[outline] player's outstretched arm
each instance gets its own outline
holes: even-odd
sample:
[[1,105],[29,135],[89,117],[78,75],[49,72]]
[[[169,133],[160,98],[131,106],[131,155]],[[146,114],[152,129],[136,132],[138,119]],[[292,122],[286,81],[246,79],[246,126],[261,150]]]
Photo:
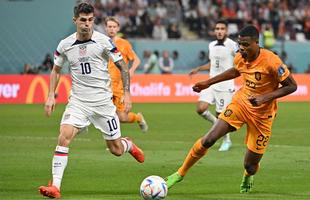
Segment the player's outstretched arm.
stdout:
[[125,112],[129,112],[131,110],[132,104],[130,98],[130,76],[128,66],[123,60],[118,60],[120,61],[115,62],[115,64],[119,69],[121,73],[123,85],[124,92],[124,96]]
[[202,90],[207,88],[216,83],[228,80],[233,79],[240,76],[240,73],[234,68],[230,68],[232,69],[229,69],[220,74],[205,81],[202,81],[197,83],[193,86],[193,90],[196,92],[200,92]]
[[59,81],[60,75],[61,67],[54,65],[50,75],[50,80],[49,91],[47,99],[45,105],[45,114],[49,117],[55,109],[55,92]]
[[200,71],[210,70],[210,62],[204,65],[199,66],[193,69],[189,72],[189,76],[191,76],[198,73]]
[[130,69],[129,70],[130,77],[134,75],[135,71],[138,67],[140,65],[141,61],[138,56],[137,56],[135,52],[133,52],[134,54],[134,58]]
[[286,79],[281,82],[280,81],[281,87],[270,93],[269,93],[255,97],[254,96],[250,97],[249,96],[249,100],[253,106],[258,106],[264,103],[281,97],[286,96],[296,91],[297,87],[297,84],[292,75],[290,74]]

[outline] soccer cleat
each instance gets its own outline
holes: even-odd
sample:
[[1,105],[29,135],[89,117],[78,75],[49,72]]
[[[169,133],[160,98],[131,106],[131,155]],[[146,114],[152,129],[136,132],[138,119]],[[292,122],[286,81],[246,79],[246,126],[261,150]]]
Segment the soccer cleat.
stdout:
[[39,189],[40,194],[42,194],[44,196],[51,198],[60,199],[61,197],[61,195],[59,190],[55,185],[54,187],[50,181],[48,184],[48,186],[40,186]]
[[232,145],[232,142],[230,141],[224,141],[224,139],[219,149],[219,151],[228,151]]
[[243,176],[242,182],[240,186],[240,193],[247,193],[251,192],[252,189],[254,185],[254,177],[253,175],[251,176]]
[[146,122],[142,113],[137,113],[137,116],[138,114],[141,118],[141,121],[138,123],[140,128],[143,133],[146,133],[148,131],[148,127],[147,122]]
[[138,162],[143,163],[145,158],[144,159],[144,154],[142,150],[136,145],[135,145],[129,137],[126,137],[126,139],[132,142],[132,147],[130,151],[129,149],[129,152]]
[[183,180],[183,176],[179,175],[178,172],[176,172],[171,175],[165,178],[165,180],[167,184],[168,189],[175,185],[177,183]]

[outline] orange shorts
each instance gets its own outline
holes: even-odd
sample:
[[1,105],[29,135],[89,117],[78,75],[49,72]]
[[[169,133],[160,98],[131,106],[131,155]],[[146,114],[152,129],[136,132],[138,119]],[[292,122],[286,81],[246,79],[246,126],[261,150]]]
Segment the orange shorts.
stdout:
[[245,144],[247,145],[248,149],[256,153],[260,154],[264,154],[271,136],[271,129],[274,117],[274,116],[267,118],[260,118],[256,116],[251,115],[245,108],[235,103],[230,103],[226,108],[219,116],[219,118],[225,121],[237,129],[241,128],[243,124],[247,124],[247,134],[245,138]]
[[123,88],[121,80],[120,83],[114,83],[114,84],[112,83],[113,100],[113,103],[116,107],[117,111],[121,112],[125,111],[124,100],[124,95]]

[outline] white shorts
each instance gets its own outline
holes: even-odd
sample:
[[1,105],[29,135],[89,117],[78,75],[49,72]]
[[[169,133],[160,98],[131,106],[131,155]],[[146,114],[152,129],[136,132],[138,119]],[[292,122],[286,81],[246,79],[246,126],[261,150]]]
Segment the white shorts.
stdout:
[[233,92],[231,91],[218,91],[210,87],[206,89],[201,91],[199,97],[198,101],[206,102],[213,105],[215,104],[216,108],[215,107],[216,112],[221,113],[231,101],[232,100]]
[[92,123],[96,128],[102,132],[105,140],[114,140],[121,137],[120,123],[118,117],[116,113],[116,108],[112,102],[112,101],[100,106],[89,106],[79,102],[74,101],[69,101],[64,112],[62,117],[61,124],[69,124],[73,126],[82,130],[88,127]]

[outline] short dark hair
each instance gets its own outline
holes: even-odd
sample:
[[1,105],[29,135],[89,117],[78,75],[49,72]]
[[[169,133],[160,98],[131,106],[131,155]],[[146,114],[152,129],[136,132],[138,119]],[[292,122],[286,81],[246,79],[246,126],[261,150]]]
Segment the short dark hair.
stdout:
[[94,13],[94,8],[91,4],[83,2],[84,3],[81,3],[74,7],[74,17],[77,18],[79,17],[80,13],[91,14],[89,13]]
[[227,27],[228,27],[228,23],[227,20],[221,19],[220,19],[216,21],[215,25],[218,24],[223,24]]
[[254,39],[259,39],[259,32],[257,28],[253,25],[248,25],[246,26],[240,30],[239,35],[239,36],[244,37],[248,36],[249,37],[253,38]]

